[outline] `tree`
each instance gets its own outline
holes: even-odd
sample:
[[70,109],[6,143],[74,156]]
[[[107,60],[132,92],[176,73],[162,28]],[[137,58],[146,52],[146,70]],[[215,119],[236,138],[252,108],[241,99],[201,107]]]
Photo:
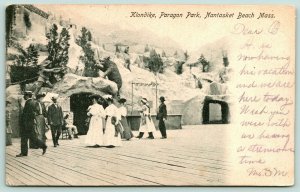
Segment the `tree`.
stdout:
[[116,51],[114,52],[119,53],[120,53],[120,50],[118,45],[114,45],[116,46]]
[[183,66],[184,62],[182,61],[177,61],[177,63],[175,65],[175,70],[176,74],[180,75],[181,73],[182,75],[183,70]]
[[208,62],[202,53],[200,57],[198,60],[202,65],[202,72],[208,72],[209,70],[210,65],[209,60]]
[[163,71],[163,63],[161,58],[159,54],[158,55],[154,49],[153,48],[150,52],[150,56],[149,60],[148,65],[149,70],[154,73],[157,74],[157,72],[162,73]]
[[186,62],[189,58],[189,56],[187,50],[186,51],[185,53],[184,51],[184,58]]
[[148,45],[147,43],[144,50],[144,52],[149,52],[150,50],[149,46]]
[[31,83],[37,80],[38,72],[38,67],[37,65],[39,56],[37,48],[33,45],[29,45],[29,47],[25,49],[19,44],[13,41],[12,46],[14,47],[19,51],[20,55],[15,55],[14,63],[10,68],[11,83],[19,83],[22,91],[24,91],[27,83]]
[[91,33],[87,28],[83,27],[81,30],[81,37],[80,35],[78,39],[76,39],[76,43],[81,47],[84,53],[84,55],[80,57],[80,59],[85,65],[84,76],[89,77],[99,77],[99,69],[97,65],[96,66],[96,61],[94,57],[95,54],[91,46],[92,35]]
[[174,57],[177,57],[178,56],[178,52],[176,50],[174,53]]
[[[57,24],[53,24],[52,28],[51,28],[49,33],[46,36],[48,40],[48,44],[47,46],[49,55],[48,56],[47,60],[51,61],[50,62],[50,63],[47,67],[48,69],[55,68],[60,68],[65,69],[69,59],[68,54],[68,50],[70,46],[69,42],[70,38],[69,31],[65,28],[63,28],[59,34],[57,30],[58,30]],[[49,80],[53,83],[55,83],[56,79],[52,73]],[[63,77],[66,72],[65,70],[61,70],[59,74],[61,78]]]

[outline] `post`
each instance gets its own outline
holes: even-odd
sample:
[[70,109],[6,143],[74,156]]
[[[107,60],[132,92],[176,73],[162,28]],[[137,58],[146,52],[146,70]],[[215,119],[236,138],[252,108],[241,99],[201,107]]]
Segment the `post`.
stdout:
[[132,86],[131,97],[131,102],[132,100],[131,105],[131,115],[132,117],[133,109],[133,88],[134,82],[132,82]]
[[155,112],[157,109],[157,91],[158,93],[157,86],[158,86],[157,81],[157,75],[155,79],[156,81],[156,85],[155,83],[156,89],[156,105]]

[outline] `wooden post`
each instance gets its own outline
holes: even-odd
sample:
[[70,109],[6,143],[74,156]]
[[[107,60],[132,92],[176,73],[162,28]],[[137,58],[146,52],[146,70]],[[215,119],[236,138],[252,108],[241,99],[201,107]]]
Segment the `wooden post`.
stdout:
[[133,90],[134,82],[132,82],[132,86],[131,97],[132,102],[131,103],[131,116],[133,113]]

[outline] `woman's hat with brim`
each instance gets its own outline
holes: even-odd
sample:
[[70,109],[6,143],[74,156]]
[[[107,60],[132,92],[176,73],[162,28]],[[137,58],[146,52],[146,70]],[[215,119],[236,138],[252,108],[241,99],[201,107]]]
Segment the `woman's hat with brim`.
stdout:
[[90,99],[94,99],[98,100],[100,97],[100,95],[96,94],[91,95],[89,97]]
[[44,93],[39,93],[38,95],[37,93],[36,99],[42,98],[46,96],[46,94]]
[[103,98],[108,101],[113,101],[113,99],[112,95],[104,95]]
[[31,91],[26,91],[25,90],[24,95],[32,96],[33,94],[33,92]]
[[119,103],[123,104],[124,103],[127,101],[125,98],[121,98],[119,101]]
[[142,98],[141,101],[142,102],[145,104],[149,103],[147,102],[149,101],[145,98]]

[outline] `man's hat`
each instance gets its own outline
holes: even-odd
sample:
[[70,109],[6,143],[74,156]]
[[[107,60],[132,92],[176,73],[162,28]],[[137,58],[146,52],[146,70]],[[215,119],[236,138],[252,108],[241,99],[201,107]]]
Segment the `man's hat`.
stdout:
[[46,94],[44,93],[39,93],[38,95],[37,93],[36,99],[38,99],[46,96]]
[[26,91],[25,90],[24,95],[32,96],[33,94],[33,92],[31,91]]
[[161,96],[160,99],[160,101],[165,101],[165,97]]

